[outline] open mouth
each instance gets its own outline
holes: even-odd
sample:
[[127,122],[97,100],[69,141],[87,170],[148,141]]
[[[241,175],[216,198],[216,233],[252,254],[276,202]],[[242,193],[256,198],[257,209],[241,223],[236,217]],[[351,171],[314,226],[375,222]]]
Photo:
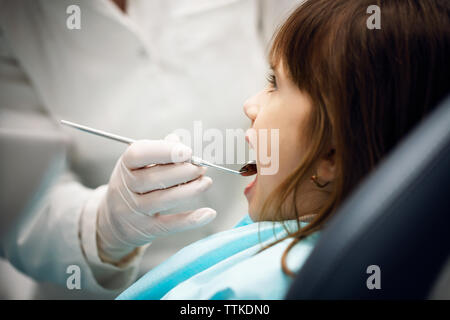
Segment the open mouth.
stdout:
[[256,160],[252,160],[252,161],[247,162],[239,171],[242,176],[249,176],[253,175],[257,173],[257,169]]
[[[257,173],[257,164],[256,160],[252,160],[250,161],[249,161],[239,170],[242,176],[249,176],[253,175]],[[253,149],[253,145],[250,140],[248,134],[246,134],[245,137],[245,139],[251,149]]]
[[[252,161],[247,162],[240,170],[242,176],[249,176],[256,175],[255,179],[247,185],[247,186],[244,191],[244,194],[247,196],[256,183],[257,179],[257,164],[256,160],[252,160]],[[245,138],[251,149],[253,147],[249,140],[248,134],[247,136],[246,134]]]

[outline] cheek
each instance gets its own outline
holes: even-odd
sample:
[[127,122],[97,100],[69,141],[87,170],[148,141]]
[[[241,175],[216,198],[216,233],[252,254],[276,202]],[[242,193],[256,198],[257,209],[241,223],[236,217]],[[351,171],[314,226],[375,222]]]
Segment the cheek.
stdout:
[[301,105],[297,104],[298,108],[290,108],[289,112],[290,116],[285,118],[283,125],[280,130],[280,169],[286,176],[296,169],[299,165],[304,157],[308,149],[308,142],[307,133],[309,117],[307,108],[302,108]]
[[[280,160],[280,168],[288,167],[292,167],[291,161],[300,158],[304,154],[305,146],[305,139],[304,135],[307,118],[306,110],[299,108],[297,103],[297,108],[281,106],[273,107],[267,107],[258,114],[258,118],[255,120],[254,127],[257,131],[260,150],[262,154],[272,157],[278,156]],[[274,130],[278,131],[278,139],[272,135]],[[265,136],[261,133],[265,130]],[[276,151],[276,155],[271,153]]]
[[306,149],[304,140],[301,134],[299,129],[293,130],[280,130],[284,132],[279,134],[284,136],[280,140],[280,173],[286,176],[297,168],[301,161],[304,156]]

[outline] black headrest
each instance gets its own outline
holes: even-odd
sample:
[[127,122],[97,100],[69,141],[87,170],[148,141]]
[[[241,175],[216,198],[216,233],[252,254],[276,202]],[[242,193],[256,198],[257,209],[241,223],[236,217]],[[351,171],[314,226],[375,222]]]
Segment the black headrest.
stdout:
[[[318,243],[295,279],[285,299],[425,299],[450,252],[450,95],[446,100],[412,131],[360,186],[341,207],[323,229]],[[380,289],[373,288],[374,284],[380,285]]]

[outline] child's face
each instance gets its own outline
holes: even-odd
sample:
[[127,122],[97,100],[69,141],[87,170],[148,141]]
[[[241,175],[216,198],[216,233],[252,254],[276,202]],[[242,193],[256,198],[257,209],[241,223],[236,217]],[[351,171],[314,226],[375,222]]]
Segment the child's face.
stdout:
[[[256,148],[258,172],[255,180],[244,190],[249,204],[249,214],[254,221],[258,221],[259,215],[264,201],[273,190],[291,173],[297,168],[305,150],[305,143],[303,134],[312,107],[307,95],[301,92],[287,76],[284,71],[281,62],[275,67],[271,83],[264,89],[246,101],[244,105],[244,112],[252,122],[252,132],[256,131],[256,140],[254,135],[250,135],[248,131],[246,136],[251,148]],[[274,174],[266,175],[261,170],[264,163],[258,153],[262,143],[268,143],[267,153],[271,152],[273,143],[278,143],[270,138],[272,129],[279,129],[279,144],[278,155],[270,154],[272,161],[278,157],[279,161],[278,170]],[[268,138],[266,142],[261,140],[261,129],[266,129]],[[283,217],[289,219],[294,217]]]

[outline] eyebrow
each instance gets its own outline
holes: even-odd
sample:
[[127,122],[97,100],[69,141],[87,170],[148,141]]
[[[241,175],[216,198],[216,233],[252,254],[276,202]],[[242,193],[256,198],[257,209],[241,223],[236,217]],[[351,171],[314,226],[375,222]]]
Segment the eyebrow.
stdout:
[[272,64],[270,64],[270,68],[273,72],[276,77],[279,78],[279,74],[280,75],[277,69],[275,68],[277,67]]

